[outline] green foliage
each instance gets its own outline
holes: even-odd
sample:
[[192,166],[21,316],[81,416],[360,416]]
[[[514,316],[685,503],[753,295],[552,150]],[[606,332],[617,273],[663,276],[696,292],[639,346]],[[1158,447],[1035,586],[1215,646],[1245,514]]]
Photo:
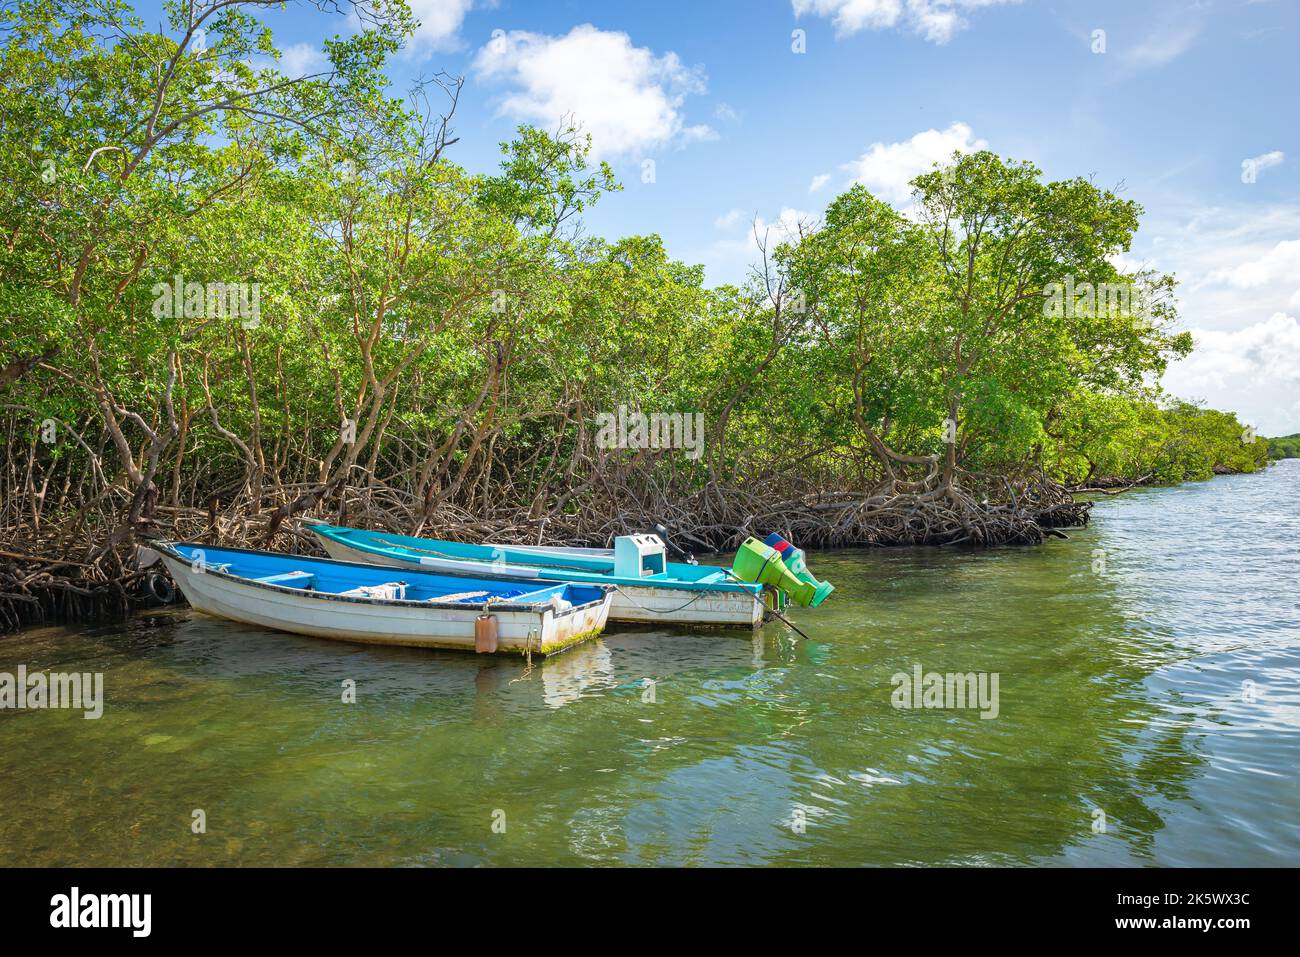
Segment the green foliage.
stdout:
[[1089,485],[1098,482],[1147,482],[1162,484],[1209,478],[1215,474],[1256,471],[1267,463],[1267,441],[1257,437],[1233,415],[1178,401],[1163,404],[1150,400],[1082,391],[1066,404],[1051,430],[1047,459],[1059,478],[1070,484]]
[[[1091,390],[1116,396],[1140,392],[1144,382],[1190,348],[1188,336],[1172,333],[1171,278],[1152,274],[1120,275],[1111,259],[1128,249],[1141,209],[1082,180],[1043,184],[1038,169],[982,152],[955,156],[951,164],[914,180],[915,219],[907,219],[857,186],[831,203],[823,227],[782,251],[793,283],[806,293],[812,326],[825,352],[825,375],[852,384],[856,428],[883,462],[896,461],[895,448],[935,457],[946,449],[948,465],[1002,470],[1032,458],[1065,397]],[[1117,289],[1123,295],[1072,301],[1052,309],[1053,293],[1064,288]]]
[[[251,511],[337,479],[419,514],[446,502],[486,510],[503,495],[534,509],[577,509],[581,494],[631,481],[686,489],[783,473],[814,487],[860,487],[907,466],[1011,472],[1043,464],[1067,480],[1143,476],[1166,482],[1259,466],[1264,442],[1243,443],[1235,417],[1163,399],[1147,385],[1192,346],[1188,335],[1172,333],[1171,277],[1121,274],[1112,263],[1129,247],[1141,209],[1085,181],[1044,182],[1038,169],[980,151],[917,178],[911,217],[855,187],[832,201],[822,222],[770,251],[748,284],[707,289],[701,268],[672,260],[657,235],[600,240],[582,234],[581,214],[619,186],[578,128],[520,129],[493,174],[473,175],[448,158],[458,81],[439,76],[400,100],[389,93],[382,67],[413,27],[404,3],[366,4],[358,32],[326,42],[329,65],[313,77],[286,77],[254,3],[169,3],[167,26],[147,27],[123,0],[23,0],[0,11],[0,216],[8,240],[0,246],[0,398],[36,473],[53,477],[40,502],[73,512],[96,493],[134,508],[152,491],[176,505],[242,497]],[[594,449],[594,416],[619,408],[705,415],[709,454],[697,461],[669,452]],[[258,291],[256,316],[212,310],[210,288],[227,284]],[[36,442],[39,423],[61,422],[60,442]]]
[[1300,457],[1300,433],[1286,436],[1266,439],[1268,446],[1268,457],[1275,460]]

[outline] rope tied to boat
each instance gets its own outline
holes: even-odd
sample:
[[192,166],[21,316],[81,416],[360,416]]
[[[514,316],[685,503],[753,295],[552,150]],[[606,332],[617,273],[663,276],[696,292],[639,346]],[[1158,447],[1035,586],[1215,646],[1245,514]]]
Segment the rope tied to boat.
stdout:
[[[776,608],[764,605],[761,599],[755,593],[749,593],[764,611],[765,614],[769,613],[784,623],[794,631],[802,638],[806,640],[811,640],[808,635],[799,628]],[[744,581],[728,569],[727,575],[737,582],[742,582]]]
[[531,628],[526,637],[524,650],[526,662],[526,669],[522,674],[510,681],[510,685],[530,677],[533,670],[532,649],[532,641],[535,634],[538,638],[539,651],[541,646],[541,637],[536,628]]
[[632,596],[620,586],[615,586],[614,590],[620,594],[631,604],[643,611],[654,614],[673,614],[686,609],[705,596],[708,592],[700,592],[696,594],[683,604],[676,608],[661,611],[641,604],[631,597]]

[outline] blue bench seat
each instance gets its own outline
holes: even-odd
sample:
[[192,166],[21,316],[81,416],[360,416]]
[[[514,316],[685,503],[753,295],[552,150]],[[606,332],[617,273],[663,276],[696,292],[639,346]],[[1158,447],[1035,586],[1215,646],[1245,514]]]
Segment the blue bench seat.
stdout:
[[302,571],[292,571],[290,572],[255,578],[255,581],[266,584],[305,588],[313,583],[316,577],[313,573]]

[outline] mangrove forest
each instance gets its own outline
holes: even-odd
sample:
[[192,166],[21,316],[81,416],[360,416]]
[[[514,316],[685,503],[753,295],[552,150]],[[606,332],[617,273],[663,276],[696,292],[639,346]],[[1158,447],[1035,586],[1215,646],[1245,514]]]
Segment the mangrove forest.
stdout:
[[493,170],[466,169],[456,159],[459,77],[434,72],[410,89],[392,90],[383,69],[413,27],[404,4],[353,3],[359,30],[326,43],[327,67],[291,76],[254,0],[166,4],[167,21],[147,25],[124,0],[22,0],[0,9],[0,429],[0,627],[127,609],[144,598],[143,544],[162,538],[290,550],[314,548],[297,528],[300,517],[462,540],[607,545],[613,536],[663,523],[684,548],[733,549],[748,533],[778,531],[803,546],[920,544],[968,547],[1038,543],[1088,519],[1085,491],[1174,482],[1263,467],[1269,445],[1232,416],[1162,392],[1160,374],[1196,347],[1178,327],[1174,276],[1119,267],[1144,214],[1139,199],[1086,176],[1051,181],[1033,164],[983,151],[960,154],[913,180],[910,203],[898,208],[857,185],[832,200],[817,219],[784,231],[756,229],[752,274],[745,284],[709,285],[702,267],[677,260],[657,235],[598,237],[584,228],[584,213],[597,203],[618,203],[619,182],[575,121],[519,129]]

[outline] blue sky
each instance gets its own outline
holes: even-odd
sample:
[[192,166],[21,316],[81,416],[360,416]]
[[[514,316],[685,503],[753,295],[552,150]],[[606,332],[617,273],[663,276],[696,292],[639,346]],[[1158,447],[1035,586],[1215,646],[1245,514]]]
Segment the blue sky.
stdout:
[[[1236,411],[1266,435],[1300,431],[1300,114],[1300,2],[1293,0],[696,0],[525,2],[521,0],[407,0],[423,23],[412,45],[389,70],[399,91],[418,75],[444,70],[466,77],[452,159],[476,171],[495,166],[498,146],[521,121],[554,127],[564,112],[574,112],[626,186],[625,192],[607,198],[586,218],[589,230],[609,237],[658,232],[676,258],[705,265],[710,283],[741,281],[754,255],[750,224],[777,230],[797,219],[814,220],[830,199],[856,180],[898,205],[906,204],[906,180],[952,150],[986,147],[1006,156],[1034,161],[1051,179],[1085,175],[1140,202],[1148,210],[1128,264],[1148,264],[1179,275],[1183,327],[1193,330],[1199,350],[1165,377],[1172,392]],[[325,36],[350,30],[345,18],[298,6],[270,17],[287,64],[310,67]],[[643,182],[646,161],[653,161],[653,182]]]

